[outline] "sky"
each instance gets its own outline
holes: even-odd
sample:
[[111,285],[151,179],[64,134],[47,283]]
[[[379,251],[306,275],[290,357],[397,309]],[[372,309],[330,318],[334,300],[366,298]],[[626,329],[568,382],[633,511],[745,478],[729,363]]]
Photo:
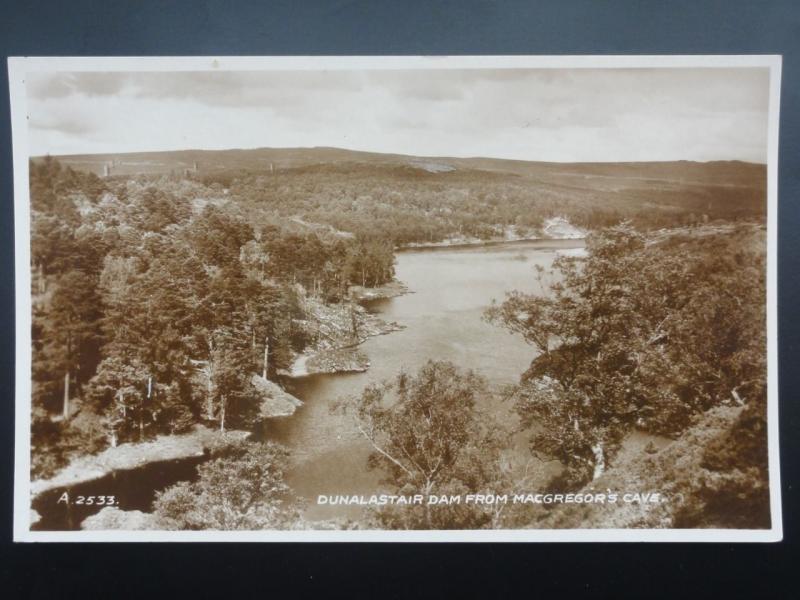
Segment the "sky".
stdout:
[[109,153],[194,149],[330,146],[358,150],[426,156],[487,157],[566,162],[688,160],[739,160],[767,162],[768,69],[693,68],[687,69],[474,69],[323,71],[68,72],[29,73],[27,80],[30,155]]

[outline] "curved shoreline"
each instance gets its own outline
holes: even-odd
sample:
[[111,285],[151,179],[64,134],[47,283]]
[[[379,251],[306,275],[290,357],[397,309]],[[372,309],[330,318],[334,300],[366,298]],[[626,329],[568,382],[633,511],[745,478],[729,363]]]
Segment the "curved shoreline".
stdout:
[[435,243],[424,245],[414,246],[408,245],[395,248],[395,252],[400,253],[407,253],[421,251],[431,252],[449,250],[470,250],[484,247],[511,246],[529,244],[533,242],[541,242],[543,249],[547,247],[546,243],[563,242],[567,243],[574,242],[582,242],[586,239],[584,235],[580,237],[572,237],[554,238],[538,237],[518,239],[505,239],[451,243],[447,244],[443,243]]
[[196,425],[191,432],[183,434],[159,435],[153,440],[141,442],[130,442],[111,447],[97,454],[83,456],[72,461],[51,478],[32,481],[30,487],[31,498],[35,498],[48,491],[60,488],[66,488],[100,479],[114,472],[134,469],[153,463],[203,456],[210,447],[221,440],[232,441],[245,438],[251,434],[246,431],[233,430],[222,433],[208,428],[203,425]]

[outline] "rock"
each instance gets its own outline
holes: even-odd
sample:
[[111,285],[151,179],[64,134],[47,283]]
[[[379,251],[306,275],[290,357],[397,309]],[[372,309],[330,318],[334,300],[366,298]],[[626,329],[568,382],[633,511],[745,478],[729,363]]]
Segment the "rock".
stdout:
[[251,383],[261,396],[260,407],[260,414],[262,418],[270,418],[288,416],[292,415],[303,404],[302,401],[285,391],[277,384],[264,378],[259,375],[253,375],[251,379]]
[[350,295],[355,301],[359,302],[372,300],[393,298],[410,292],[404,283],[394,280],[386,284],[376,287],[350,286]]
[[349,372],[362,372],[367,370],[370,365],[369,359],[365,354],[354,347],[337,349],[324,350],[311,355],[305,364],[307,374]]
[[361,343],[370,337],[387,334],[405,329],[406,327],[395,322],[387,322],[374,315],[369,313],[365,313],[361,322],[359,332],[359,343]]
[[[315,298],[303,295],[303,309],[307,316],[305,320],[295,320],[294,325],[302,329],[308,338],[314,340],[313,345],[307,348],[305,352],[297,357],[289,371],[283,373],[292,377],[301,377],[317,373],[361,372],[368,369],[369,361],[366,355],[354,348],[369,338],[405,329],[396,322],[388,323],[356,302],[347,302],[336,304],[326,304]],[[351,296],[356,300],[388,298],[407,293],[407,288],[400,282],[395,281],[378,288],[351,287]]]
[[284,371],[281,373],[293,377],[303,377],[310,374],[307,367],[307,363],[311,355],[307,354],[300,354],[293,363],[289,371]]
[[81,529],[98,531],[99,530],[148,530],[161,529],[157,519],[154,515],[136,510],[132,511],[124,511],[116,507],[109,507],[104,508],[97,513],[86,518],[81,524]]
[[547,238],[556,239],[578,239],[586,237],[587,232],[582,229],[570,224],[568,220],[562,217],[553,217],[545,220],[543,226],[543,232]]

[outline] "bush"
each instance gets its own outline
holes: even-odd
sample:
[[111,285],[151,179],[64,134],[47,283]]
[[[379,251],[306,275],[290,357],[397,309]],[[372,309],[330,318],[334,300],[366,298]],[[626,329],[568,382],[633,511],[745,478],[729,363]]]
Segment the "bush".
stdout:
[[289,496],[289,488],[283,483],[288,454],[285,449],[273,443],[238,442],[216,450],[214,459],[198,467],[199,479],[193,483],[182,482],[158,494],[154,507],[157,518],[169,529],[208,530],[256,530],[289,528],[298,518],[297,506]]

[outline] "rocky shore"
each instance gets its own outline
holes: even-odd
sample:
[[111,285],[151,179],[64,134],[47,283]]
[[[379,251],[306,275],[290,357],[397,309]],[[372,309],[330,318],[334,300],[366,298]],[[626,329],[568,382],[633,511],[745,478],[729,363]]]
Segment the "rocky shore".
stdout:
[[362,372],[366,371],[369,367],[370,363],[366,354],[354,347],[323,350],[310,355],[304,363],[306,374],[329,373]]
[[402,282],[394,280],[381,286],[375,287],[352,286],[350,289],[350,297],[357,302],[363,302],[372,300],[393,298],[399,296],[410,293],[406,285]]
[[251,376],[251,384],[261,394],[260,409],[260,416],[265,419],[270,418],[290,416],[303,404],[302,401],[285,391],[277,384],[258,375]]
[[295,321],[295,325],[303,328],[307,336],[314,341],[305,352],[297,356],[291,368],[286,374],[292,377],[300,377],[314,374],[329,373],[362,372],[367,370],[370,365],[368,357],[356,347],[371,337],[386,334],[404,329],[402,325],[395,322],[387,322],[376,315],[371,313],[359,303],[379,299],[392,298],[409,292],[406,286],[400,282],[394,281],[382,286],[375,288],[352,287],[350,291],[353,302],[329,305],[308,296],[302,300],[307,319]]

